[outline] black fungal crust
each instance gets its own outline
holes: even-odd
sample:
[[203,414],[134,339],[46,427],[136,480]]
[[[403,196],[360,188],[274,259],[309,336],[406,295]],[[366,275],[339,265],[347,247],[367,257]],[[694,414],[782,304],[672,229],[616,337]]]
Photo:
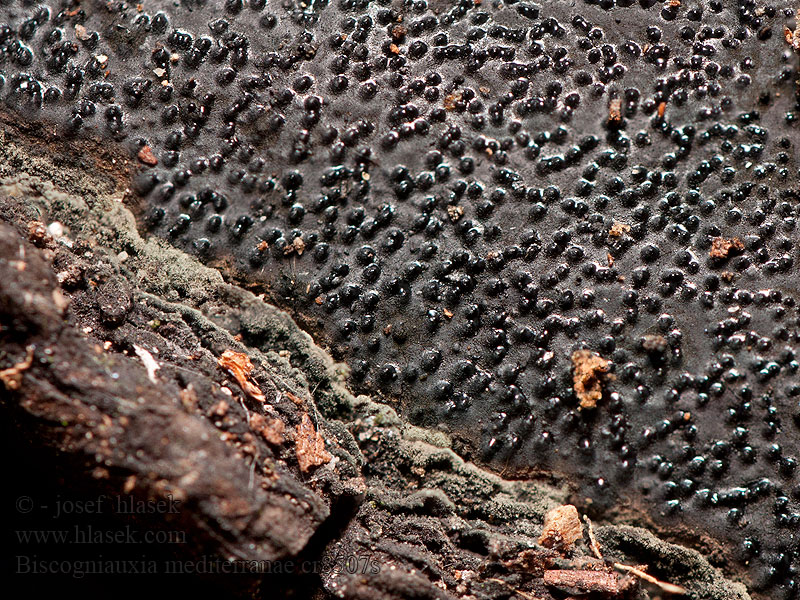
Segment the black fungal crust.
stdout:
[[[600,511],[624,499],[646,508],[652,521],[669,531],[684,527],[723,542],[735,564],[748,565],[751,587],[770,598],[796,598],[800,590],[797,530],[800,525],[798,333],[795,231],[799,181],[792,133],[797,116],[796,58],[782,31],[794,28],[794,6],[710,1],[489,2],[249,2],[39,3],[0,1],[0,90],[6,110],[21,120],[44,122],[63,135],[112,139],[142,164],[130,187],[142,198],[142,226],[267,291],[275,302],[291,310],[352,368],[351,385],[398,400],[416,423],[443,424],[484,462],[508,470],[564,473]],[[612,376],[596,409],[580,411],[573,388],[570,355],[583,347],[609,360]],[[741,239],[744,250],[721,259],[708,255],[714,238]]]

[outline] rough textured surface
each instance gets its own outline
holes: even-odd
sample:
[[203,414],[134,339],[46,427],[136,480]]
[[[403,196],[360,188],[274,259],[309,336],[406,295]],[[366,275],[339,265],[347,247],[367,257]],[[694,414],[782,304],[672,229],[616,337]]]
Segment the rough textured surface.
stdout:
[[[198,554],[205,552],[247,560],[282,560],[299,553],[330,512],[330,504],[344,496],[355,498],[364,492],[356,459],[339,450],[344,460],[331,464],[332,455],[321,449],[326,460],[314,461],[314,477],[299,476],[311,470],[293,446],[299,442],[254,435],[249,425],[254,415],[280,422],[303,424],[325,446],[307,415],[310,408],[290,400],[291,384],[268,377],[262,366],[256,379],[270,398],[269,404],[255,402],[236,388],[219,369],[215,356],[230,346],[244,349],[230,334],[212,326],[196,310],[170,304],[142,292],[116,273],[116,259],[82,241],[61,245],[48,235],[34,238],[45,251],[40,252],[5,223],[0,231],[0,304],[3,326],[3,361],[21,366],[18,381],[7,387],[6,416],[19,421],[40,444],[50,442],[62,452],[85,457],[94,477],[109,491],[151,497],[173,496],[184,506],[179,514],[184,528],[206,532],[207,539],[192,539]],[[0,217],[28,224],[23,207],[0,195]]]
[[[139,210],[140,226],[195,254],[284,308],[350,367],[349,386],[395,403],[412,422],[446,429],[458,454],[519,475],[544,472],[562,476],[600,514],[643,512],[654,525],[748,567],[751,585],[771,597],[798,596],[798,428],[796,256],[797,165],[794,150],[796,56],[783,31],[795,42],[795,6],[708,1],[490,2],[285,2],[227,0],[221,9],[197,0],[184,3],[1,3],[0,48],[6,123],[37,134],[49,153],[57,136],[71,135],[88,156],[65,159],[99,161]],[[582,349],[606,359],[615,378],[581,410],[570,358]],[[243,339],[260,345],[267,328],[244,325]],[[320,409],[337,409],[336,393]]]
[[[542,599],[554,598],[542,578],[545,565],[569,570],[584,564],[585,545],[576,541],[575,556],[566,561],[539,545],[546,513],[565,501],[569,491],[542,482],[505,480],[459,458],[445,434],[407,425],[391,408],[345,391],[340,370],[290,319],[252,294],[224,283],[218,273],[156,240],[139,238],[130,213],[114,199],[113,191],[102,192],[103,172],[74,172],[51,163],[52,157],[34,156],[7,140],[0,165],[0,220],[15,223],[14,229],[2,224],[4,278],[0,278],[3,348],[0,369],[26,361],[26,346],[52,327],[71,343],[53,347],[74,359],[58,370],[41,362],[48,346],[35,345],[36,365],[21,369],[19,387],[1,403],[7,437],[26,450],[14,464],[20,479],[6,489],[26,492],[32,481],[46,483],[53,477],[56,492],[78,501],[96,497],[98,488],[118,496],[132,495],[152,499],[183,490],[192,501],[182,513],[192,544],[150,548],[157,558],[194,560],[208,552],[212,558],[285,556],[319,565],[316,575],[180,578],[176,591],[206,594],[214,588],[226,597],[470,598],[499,599],[533,591]],[[655,574],[686,585],[696,599],[748,599],[743,586],[726,580],[698,554],[658,540],[642,529],[610,527],[597,530],[613,559],[650,566]],[[173,430],[183,424],[189,437],[176,430],[173,448],[147,431],[115,430],[114,444],[103,444],[109,424],[96,414],[79,427],[47,418],[54,406],[36,395],[47,381],[51,395],[62,388],[63,406],[86,410],[94,399],[113,425],[118,411],[132,411]],[[306,506],[295,522],[268,510],[269,528],[236,519],[221,543],[206,526],[224,522],[215,511],[241,496],[237,517],[249,502],[282,503],[270,493],[281,488]],[[334,461],[302,476],[289,426],[276,427],[274,423],[300,424],[305,414],[312,415]],[[266,405],[254,400],[216,361],[228,348],[248,355],[254,367],[248,378],[269,398]],[[25,171],[7,175],[11,162],[24,156],[27,170],[64,174],[78,193],[66,193]],[[178,478],[187,468],[184,452],[198,445],[217,454],[194,467],[203,471],[203,480]],[[55,308],[49,299],[39,311],[19,304],[55,290],[64,296]],[[159,396],[153,397],[151,376],[134,343],[155,357]],[[77,557],[96,559],[98,550],[119,559],[120,547],[81,547]],[[101,590],[109,579],[88,577],[59,584]],[[135,521],[140,528],[177,527],[158,514]],[[156,461],[125,450],[134,441],[138,450],[167,452]],[[61,376],[80,371],[78,395]],[[111,306],[127,306],[125,316],[104,320]],[[261,348],[238,342],[258,330]],[[100,456],[80,432],[99,435]],[[41,557],[63,558],[64,549],[40,549]],[[17,323],[40,323],[12,332],[6,326],[12,317]],[[37,525],[10,512],[13,527]],[[25,580],[32,590],[46,584],[48,576]],[[158,466],[161,477],[129,477]],[[268,530],[267,548],[249,545]],[[98,399],[93,389],[113,387],[111,394]],[[25,248],[25,270],[18,271],[20,248]],[[136,385],[120,387],[115,371]],[[96,515],[90,517],[96,527],[112,527]],[[121,558],[144,558],[137,548]],[[139,405],[135,397],[144,391],[149,401]],[[113,281],[114,294],[98,292]],[[286,541],[278,553],[273,544]],[[310,539],[297,533],[314,531]]]

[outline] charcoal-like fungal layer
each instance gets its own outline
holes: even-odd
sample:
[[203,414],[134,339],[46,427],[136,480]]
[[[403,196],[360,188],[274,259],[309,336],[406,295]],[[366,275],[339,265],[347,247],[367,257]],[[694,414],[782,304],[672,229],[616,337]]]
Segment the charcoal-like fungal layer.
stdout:
[[[600,510],[625,499],[644,507],[663,528],[689,527],[723,541],[736,562],[749,565],[751,586],[771,598],[796,598],[800,591],[797,529],[800,525],[798,330],[797,254],[798,168],[795,145],[797,63],[794,7],[753,2],[622,0],[523,2],[244,0],[125,3],[99,1],[0,2],[0,90],[7,114],[64,135],[102,137],[126,147],[142,166],[130,185],[141,200],[143,227],[262,289],[294,314],[351,367],[351,386],[399,399],[409,419],[448,428],[465,454],[507,470],[564,473]],[[593,399],[581,407],[571,359],[582,349],[608,370],[583,383]]]

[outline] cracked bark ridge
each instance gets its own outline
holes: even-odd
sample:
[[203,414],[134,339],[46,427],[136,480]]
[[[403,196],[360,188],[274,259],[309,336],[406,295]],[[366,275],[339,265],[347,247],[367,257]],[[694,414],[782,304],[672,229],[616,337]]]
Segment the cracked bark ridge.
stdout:
[[[280,444],[274,436],[254,436],[248,420],[293,423],[307,417],[289,400],[265,408],[241,395],[216,367],[214,348],[224,340],[199,340],[188,327],[147,305],[140,295],[134,303],[130,285],[98,256],[83,260],[84,246],[68,248],[42,236],[39,249],[21,237],[21,233],[0,222],[0,344],[3,349],[2,366],[23,364],[32,348],[33,362],[16,374],[18,385],[8,385],[0,408],[4,416],[25,430],[25,438],[75,457],[85,466],[84,478],[96,480],[99,490],[121,496],[128,492],[140,499],[175,499],[181,503],[173,525],[191,533],[191,544],[181,548],[181,552],[247,560],[282,560],[296,555],[330,514],[332,502],[346,491],[341,473],[325,466],[301,480],[291,441]],[[85,271],[87,275],[69,295],[73,304],[68,308],[52,266],[62,270]],[[139,344],[162,361],[154,382],[131,346]],[[258,369],[262,389],[270,389],[270,398],[280,398],[278,388]],[[165,515],[155,514],[145,526],[161,527]],[[0,199],[8,211],[8,199]]]

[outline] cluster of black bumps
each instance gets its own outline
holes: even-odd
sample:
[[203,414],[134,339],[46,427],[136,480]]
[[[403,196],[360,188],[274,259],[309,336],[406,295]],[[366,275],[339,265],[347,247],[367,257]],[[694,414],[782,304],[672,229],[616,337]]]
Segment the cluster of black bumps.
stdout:
[[[143,227],[271,292],[269,297],[302,318],[351,370],[351,386],[398,400],[414,422],[444,425],[478,459],[509,471],[543,470],[566,474],[601,510],[621,497],[646,508],[661,526],[689,525],[726,543],[738,562],[749,565],[752,587],[775,599],[800,596],[800,522],[798,324],[798,168],[795,142],[797,58],[792,49],[795,8],[753,2],[621,0],[523,2],[513,1],[231,0],[42,2],[0,0],[0,92],[7,112],[55,127],[65,135],[113,138],[142,162],[131,186],[143,199]],[[596,409],[578,409],[570,355],[584,347],[612,362]]]

